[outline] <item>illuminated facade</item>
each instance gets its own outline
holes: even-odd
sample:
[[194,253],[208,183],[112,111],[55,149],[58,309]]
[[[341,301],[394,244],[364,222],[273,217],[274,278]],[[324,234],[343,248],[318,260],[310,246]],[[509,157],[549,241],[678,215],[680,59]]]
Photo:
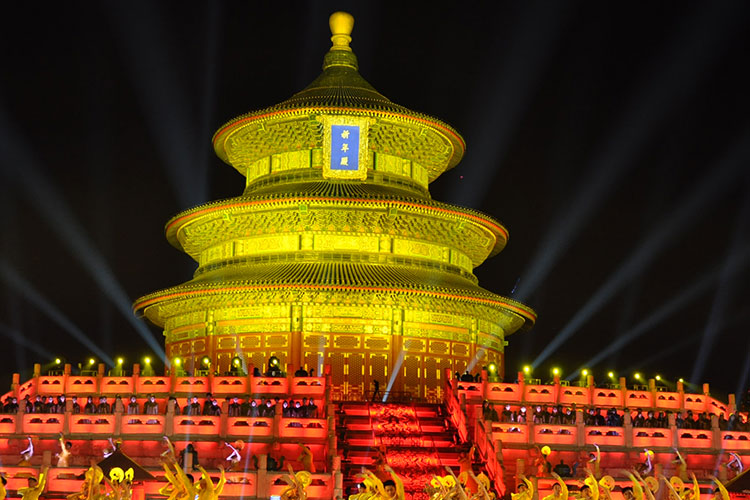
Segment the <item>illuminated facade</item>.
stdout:
[[476,357],[479,366],[495,361],[502,372],[505,336],[532,326],[536,314],[528,307],[480,288],[472,269],[502,250],[509,236],[505,227],[476,211],[432,201],[427,185],[461,160],[465,142],[453,128],[433,118],[409,110],[386,99],[358,74],[356,57],[349,46],[353,20],[347,13],[331,15],[332,47],[324,57],[323,73],[302,91],[276,106],[235,118],[217,131],[213,139],[216,154],[247,178],[243,196],[209,203],[183,212],[169,221],[165,229],[169,242],[195,259],[199,265],[191,281],[138,299],[133,308],[164,330],[168,358],[180,358],[188,371],[196,370],[204,356],[211,360],[211,372],[227,372],[235,355],[262,371],[269,356],[277,356],[283,365],[320,369],[330,364],[332,383],[338,393],[362,394],[374,380],[394,382],[391,389],[428,397],[441,397],[444,370],[463,372]]

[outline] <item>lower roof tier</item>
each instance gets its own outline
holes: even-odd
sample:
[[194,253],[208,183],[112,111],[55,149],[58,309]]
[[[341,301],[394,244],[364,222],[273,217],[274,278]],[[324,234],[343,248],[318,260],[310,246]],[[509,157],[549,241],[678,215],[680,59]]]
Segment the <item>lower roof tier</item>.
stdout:
[[247,266],[236,266],[231,269],[205,273],[186,283],[141,297],[134,304],[134,311],[145,316],[157,325],[163,327],[168,318],[184,312],[239,306],[243,304],[269,303],[290,304],[298,303],[365,304],[376,306],[410,307],[421,309],[436,307],[440,309],[466,313],[501,324],[505,335],[532,327],[537,315],[531,308],[515,301],[492,293],[461,277],[428,269],[408,268],[340,262],[320,263],[269,263]]

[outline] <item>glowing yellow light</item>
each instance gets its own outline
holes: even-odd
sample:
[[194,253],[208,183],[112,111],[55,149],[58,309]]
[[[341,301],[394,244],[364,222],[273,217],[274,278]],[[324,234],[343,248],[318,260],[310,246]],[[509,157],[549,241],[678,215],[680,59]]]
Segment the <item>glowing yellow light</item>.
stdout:
[[529,365],[525,365],[523,368],[523,372],[527,374],[529,374],[531,371],[531,367]]
[[661,381],[661,379],[660,375],[656,375],[655,378],[655,380],[660,381]]
[[122,365],[124,362],[123,358],[118,358],[117,360],[117,364],[120,365]]
[[145,364],[147,364],[147,365],[151,363],[151,361],[150,357],[145,357],[144,360]]
[[609,373],[608,371],[608,376],[610,379],[614,379],[615,375],[614,372],[610,371]]
[[488,366],[488,371],[491,373],[495,373],[497,370],[497,365],[494,363],[490,363]]
[[55,360],[55,364],[59,365],[60,363],[61,365],[61,360],[60,358],[56,358]]
[[202,360],[202,363],[205,365],[209,365],[210,363],[210,359],[208,357],[204,357]]
[[585,377],[588,376],[589,373],[587,369],[583,369],[582,371],[582,375]]
[[684,379],[682,378],[680,378],[679,381],[680,383],[684,383]]
[[175,358],[174,361],[174,365],[176,366],[180,366],[181,364],[181,359],[179,358]]
[[96,362],[94,358],[90,358],[88,362],[88,363],[90,366],[95,364],[95,362]]
[[239,367],[241,363],[239,359],[235,358],[233,361],[233,365],[237,367]]
[[559,375],[560,371],[559,368],[555,367],[552,371],[553,375]]
[[640,373],[636,373],[635,372],[634,377],[636,380],[641,380],[641,376]]

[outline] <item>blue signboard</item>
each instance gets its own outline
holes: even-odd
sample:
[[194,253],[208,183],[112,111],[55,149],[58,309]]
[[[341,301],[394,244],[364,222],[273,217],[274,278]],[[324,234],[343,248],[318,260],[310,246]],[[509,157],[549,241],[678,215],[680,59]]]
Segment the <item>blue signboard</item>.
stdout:
[[340,170],[357,171],[359,167],[359,146],[360,130],[359,126],[351,125],[331,125],[331,159],[330,170]]

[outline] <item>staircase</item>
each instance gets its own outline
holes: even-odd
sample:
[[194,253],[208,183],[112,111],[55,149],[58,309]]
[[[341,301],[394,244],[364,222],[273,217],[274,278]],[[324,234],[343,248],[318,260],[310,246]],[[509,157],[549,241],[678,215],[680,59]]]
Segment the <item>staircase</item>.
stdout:
[[445,466],[449,466],[458,474],[458,455],[469,450],[467,445],[457,445],[457,434],[442,405],[425,403],[387,404],[360,402],[347,402],[340,405],[338,414],[339,444],[338,448],[341,455],[345,488],[356,483],[363,468],[373,471],[384,480],[390,477],[379,463],[379,457],[384,456],[387,463],[403,480],[407,499],[420,500],[429,498],[424,489],[434,475],[446,475]]

